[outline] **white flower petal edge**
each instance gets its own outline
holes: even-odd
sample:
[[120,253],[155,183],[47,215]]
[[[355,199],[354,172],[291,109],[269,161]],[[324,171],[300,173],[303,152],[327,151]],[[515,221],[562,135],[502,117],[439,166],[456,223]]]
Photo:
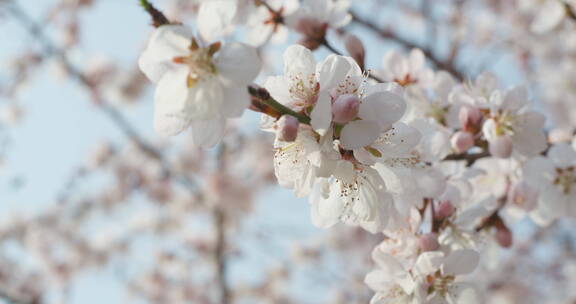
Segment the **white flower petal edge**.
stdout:
[[231,43],[221,46],[219,42],[204,46],[200,45],[188,28],[182,25],[164,25],[155,30],[146,48],[139,59],[139,67],[151,81],[156,83],[154,125],[156,131],[162,135],[175,135],[192,126],[192,135],[195,143],[204,147],[210,147],[219,142],[225,130],[225,119],[239,117],[249,104],[249,99],[246,86],[255,79],[261,69],[261,63],[255,48],[239,43]]

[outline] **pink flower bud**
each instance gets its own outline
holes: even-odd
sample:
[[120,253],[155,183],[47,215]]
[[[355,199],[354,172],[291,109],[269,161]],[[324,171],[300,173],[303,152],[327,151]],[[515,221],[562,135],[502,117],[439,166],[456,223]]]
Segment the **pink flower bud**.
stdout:
[[466,105],[461,107],[459,114],[459,119],[461,123],[464,130],[469,130],[478,129],[479,124],[482,120],[483,116],[480,110],[472,105]]
[[489,148],[490,154],[496,157],[501,158],[509,158],[512,153],[512,142],[509,136],[497,136],[489,142]]
[[293,116],[289,115],[284,115],[277,121],[277,135],[279,140],[287,142],[291,142],[295,140],[297,136],[298,132],[299,123],[298,119]]
[[451,216],[454,214],[455,209],[452,203],[451,202],[446,200],[446,201],[439,202],[441,203],[436,208],[434,216],[436,220],[442,220]]
[[439,245],[436,234],[434,233],[427,233],[429,234],[424,234],[419,237],[418,242],[419,247],[423,252],[430,251],[434,251],[439,249]]
[[347,50],[351,57],[355,59],[359,66],[363,69],[365,56],[365,49],[363,45],[363,44],[358,37],[352,34],[347,34],[345,38],[345,46]]
[[341,124],[349,122],[357,117],[359,108],[360,102],[357,96],[349,94],[338,96],[332,107],[333,121]]
[[312,50],[317,49],[322,43],[324,41],[328,25],[327,23],[319,21],[317,18],[307,17],[302,17],[297,20],[294,26],[295,30],[303,35],[303,36],[298,43]]
[[513,241],[513,237],[512,233],[507,227],[503,226],[502,227],[498,227],[495,236],[497,243],[501,246],[505,248],[508,248],[512,246]]
[[513,184],[509,191],[508,195],[508,199],[510,203],[526,211],[532,210],[536,205],[538,198],[538,192],[524,181],[520,181],[514,184]]
[[459,153],[462,153],[474,146],[474,137],[472,133],[464,131],[458,131],[452,136],[451,141],[451,145],[454,150]]

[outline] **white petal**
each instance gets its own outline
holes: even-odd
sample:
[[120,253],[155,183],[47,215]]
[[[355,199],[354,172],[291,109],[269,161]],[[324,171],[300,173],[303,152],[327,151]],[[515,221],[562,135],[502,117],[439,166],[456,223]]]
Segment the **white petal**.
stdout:
[[153,82],[158,82],[166,72],[179,66],[172,61],[174,57],[181,56],[185,56],[189,52],[188,47],[191,42],[192,32],[187,27],[179,25],[164,25],[154,31],[146,48],[143,52],[138,61],[139,67],[146,76]]
[[310,196],[311,214],[312,221],[315,226],[322,228],[327,228],[339,222],[340,213],[342,209],[341,200],[335,199],[333,197],[329,197],[329,186],[326,179],[321,179],[314,187]]
[[392,128],[378,138],[373,146],[375,148],[383,154],[389,157],[407,157],[414,147],[420,142],[421,136],[420,132],[416,129],[403,123],[396,123]]
[[332,120],[331,99],[328,93],[324,91],[321,91],[315,106],[310,115],[311,119],[311,127],[321,135],[324,135],[331,124]]
[[348,73],[351,68],[351,66],[348,60],[344,59],[344,57],[332,54],[328,56],[325,60],[318,64],[317,71],[318,82],[320,83],[320,89],[324,90],[328,90],[334,88],[344,81]]
[[156,110],[154,114],[154,128],[157,133],[163,136],[170,136],[175,135],[181,132],[187,128],[190,124],[190,120],[179,116],[167,113],[163,113],[157,110]]
[[196,84],[190,89],[189,88],[186,113],[192,120],[202,120],[211,119],[219,116],[223,102],[224,92],[220,82],[214,78],[208,78],[210,79],[203,80]]
[[460,249],[452,252],[448,255],[444,261],[443,266],[443,273],[447,274],[451,274],[458,275],[471,273],[478,265],[480,256],[475,250],[469,249]]
[[528,93],[525,87],[514,87],[506,92],[503,102],[502,107],[507,110],[514,112],[518,111],[527,105],[528,101]]
[[389,92],[402,96],[404,95],[404,88],[395,82],[388,82],[386,83],[382,83],[370,84],[366,86],[365,91],[365,96],[366,96],[379,92]]
[[237,11],[237,3],[233,0],[213,0],[209,1],[205,1],[201,2],[197,17],[197,25],[200,35],[207,41],[211,41],[229,33],[233,30],[233,20]]
[[375,164],[375,156],[373,155],[365,149],[363,148],[353,149],[354,158],[363,164],[367,165],[371,165]]
[[556,168],[553,162],[548,158],[538,156],[527,161],[522,168],[523,176],[527,181],[530,185],[537,189],[541,189],[547,185],[552,182],[556,175],[555,171]]
[[449,95],[452,90],[456,84],[454,77],[450,73],[443,71],[439,71],[436,75],[434,81],[434,90],[438,98],[443,99],[447,101]]
[[375,121],[360,120],[349,122],[343,129],[342,128],[340,139],[342,147],[345,149],[351,150],[367,146],[374,142],[380,134],[380,127]]
[[264,82],[263,86],[270,94],[274,99],[284,105],[289,105],[292,101],[291,95],[289,91],[288,80],[283,76],[270,76]]
[[557,144],[552,147],[548,153],[548,157],[559,167],[567,167],[576,164],[576,152],[570,145],[566,144]]
[[246,87],[237,87],[233,88],[225,88],[223,91],[224,94],[222,108],[222,115],[227,118],[233,118],[241,116],[243,112],[250,104],[250,100],[248,92]]
[[241,43],[231,43],[223,46],[215,62],[220,78],[226,86],[244,86],[250,84],[256,77],[260,71],[261,67],[261,62],[255,48]]
[[411,72],[415,72],[421,70],[425,63],[425,57],[423,52],[419,49],[413,49],[410,53],[409,57],[410,69]]
[[388,77],[387,77],[386,81],[394,81],[394,75],[404,74],[407,68],[402,64],[406,62],[402,55],[397,52],[393,50],[386,53],[383,58],[383,64],[384,70]]
[[497,125],[497,124],[495,120],[491,118],[484,122],[483,126],[482,127],[482,131],[485,138],[489,141],[494,140],[497,136],[497,131],[496,133]]
[[423,197],[438,197],[443,193],[446,188],[446,178],[443,173],[435,168],[430,168],[422,171],[415,180],[416,183]]
[[203,147],[208,148],[213,146],[220,142],[224,134],[225,126],[225,118],[217,118],[217,119],[194,121],[191,123],[193,139],[194,144]]
[[511,137],[514,149],[524,156],[533,157],[544,151],[548,146],[545,132],[543,128],[524,128],[517,132]]
[[553,0],[548,0],[543,3],[541,8],[540,8],[535,20],[531,23],[531,29],[533,32],[541,34],[549,31],[556,27],[563,19],[566,14],[566,9],[565,11],[564,5],[561,1]]
[[390,277],[386,271],[381,269],[377,269],[370,272],[365,276],[364,283],[371,289],[375,291],[379,291],[391,289],[391,281]]
[[414,288],[414,281],[410,278],[408,273],[397,259],[390,255],[383,252],[377,248],[373,251],[372,256],[373,259],[379,267],[382,272],[383,270],[382,276],[389,284],[394,282],[402,286],[403,290],[408,294],[412,292]]
[[297,74],[301,74],[306,76],[315,73],[315,68],[316,64],[313,56],[311,51],[303,46],[299,45],[292,45],[286,49],[283,56],[284,62],[284,74],[287,76]]
[[472,285],[463,283],[454,283],[449,288],[449,296],[451,297],[452,303],[457,304],[477,304],[481,303],[480,299],[480,295],[476,289]]
[[[251,25],[246,36],[246,41],[251,45],[257,47],[261,46],[267,43],[271,38],[273,34],[273,26],[264,24],[264,20],[260,20],[256,21],[252,21],[256,24]],[[254,20],[254,17],[249,19]]]
[[186,83],[187,70],[183,67],[167,73],[166,72],[159,82],[155,93],[154,126],[156,131],[162,135],[174,135],[184,130],[189,124],[190,118],[187,114],[187,103],[189,90]]
[[437,251],[431,251],[427,252],[422,252],[416,261],[413,269],[415,273],[419,276],[425,276],[432,273],[436,272],[440,267],[444,256],[443,252]]
[[390,92],[378,92],[369,95],[363,100],[359,110],[359,117],[365,120],[369,120],[377,122],[381,127],[388,127],[399,120],[403,116],[406,109],[406,104],[401,96]]

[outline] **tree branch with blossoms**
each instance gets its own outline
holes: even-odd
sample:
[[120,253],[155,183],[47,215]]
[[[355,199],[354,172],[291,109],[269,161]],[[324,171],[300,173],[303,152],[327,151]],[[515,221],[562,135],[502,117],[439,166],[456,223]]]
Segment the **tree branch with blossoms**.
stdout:
[[[79,10],[91,5],[91,1],[63,1],[38,23],[19,6],[7,6],[9,14],[26,30],[41,49],[21,58],[14,82],[19,85],[42,58],[54,58],[131,144],[101,144],[87,164],[76,169],[56,199],[58,203],[35,216],[13,219],[0,229],[0,242],[14,242],[24,253],[39,254],[46,269],[19,276],[20,269],[9,267],[15,261],[0,255],[1,284],[16,287],[6,297],[32,294],[43,300],[50,288],[68,289],[83,270],[114,265],[121,258],[142,255],[136,244],[144,237],[159,241],[146,252],[151,264],[120,276],[135,297],[162,303],[304,302],[439,303],[470,304],[481,298],[493,303],[512,294],[540,300],[549,294],[534,281],[555,281],[557,290],[569,290],[570,277],[576,278],[576,258],[572,269],[567,261],[575,250],[553,248],[549,264],[534,256],[531,242],[544,242],[537,232],[527,241],[522,224],[541,231],[576,217],[576,140],[573,132],[576,109],[566,102],[576,96],[567,80],[574,79],[572,38],[573,6],[560,0],[510,2],[422,1],[413,3],[337,0],[289,0],[169,1],[157,7],[149,0],[134,1],[150,18],[150,35],[131,73],[119,73],[114,65],[92,69],[72,61],[71,46],[79,46],[78,41],[62,46],[46,32],[49,25],[64,23],[69,40],[80,39]],[[108,87],[142,91],[147,80],[154,86],[152,127],[162,140],[157,144],[124,117]],[[330,233],[308,243],[308,226],[296,225],[288,211],[256,205],[281,203],[259,193],[272,184],[292,190],[294,197],[307,199],[311,224]],[[492,70],[474,75],[470,58],[498,48],[499,64],[480,68]],[[258,267],[250,266],[259,282],[247,282],[236,266],[245,263],[244,254],[256,255]],[[111,180],[98,194],[78,195],[94,179],[104,175]],[[261,134],[245,127],[245,109],[259,113]],[[288,248],[275,227],[283,219],[290,221],[281,230],[299,240],[297,248]],[[301,276],[315,284],[314,295],[294,292],[292,285],[310,285]],[[389,41],[402,47],[377,53],[372,48]],[[98,221],[112,222],[115,234],[107,236]],[[553,294],[550,302],[571,302],[575,297]],[[384,26],[374,16],[393,16],[398,19]],[[341,291],[335,299],[324,292],[335,286]],[[502,69],[507,64],[517,65],[517,73]],[[499,253],[513,247],[514,259]],[[372,65],[375,55],[381,56],[379,66]],[[131,74],[128,82],[116,75]],[[428,37],[420,42],[407,37]],[[523,81],[527,86],[506,86]],[[264,246],[251,251],[254,243]]]

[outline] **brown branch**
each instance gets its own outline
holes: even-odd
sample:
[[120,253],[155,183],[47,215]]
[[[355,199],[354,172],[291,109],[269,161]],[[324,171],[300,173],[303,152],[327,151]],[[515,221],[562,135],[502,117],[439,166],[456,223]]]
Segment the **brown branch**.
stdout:
[[457,161],[464,160],[467,162],[467,166],[470,166],[475,163],[478,159],[485,158],[490,156],[490,152],[482,152],[478,153],[469,154],[471,153],[450,154],[443,159],[445,161]]
[[226,252],[227,248],[226,241],[227,243],[226,232],[226,217],[225,212],[218,207],[215,207],[213,212],[214,222],[214,228],[216,232],[216,242],[214,250],[214,257],[216,280],[220,302],[222,304],[228,304],[230,301],[230,292],[227,280],[227,261]]
[[153,26],[157,28],[163,25],[171,24],[170,23],[170,22],[166,16],[160,11],[153,6],[148,0],[140,0],[140,4],[146,11],[151,17],[153,22]]
[[571,4],[565,3],[565,7],[567,16],[573,20],[576,20],[576,13],[572,7]]
[[359,16],[353,12],[351,12],[353,19],[353,21],[369,29],[379,35],[380,37],[396,42],[409,49],[416,48],[420,49],[431,62],[439,69],[447,71],[451,74],[456,78],[462,82],[465,78],[465,73],[459,69],[451,63],[443,60],[439,58],[429,49],[424,46],[420,45],[405,38],[387,29],[381,29],[379,26],[372,22]]
[[39,298],[35,298],[25,299],[18,296],[14,295],[9,292],[5,290],[0,290],[0,299],[8,303],[9,304],[37,304],[41,303]]

